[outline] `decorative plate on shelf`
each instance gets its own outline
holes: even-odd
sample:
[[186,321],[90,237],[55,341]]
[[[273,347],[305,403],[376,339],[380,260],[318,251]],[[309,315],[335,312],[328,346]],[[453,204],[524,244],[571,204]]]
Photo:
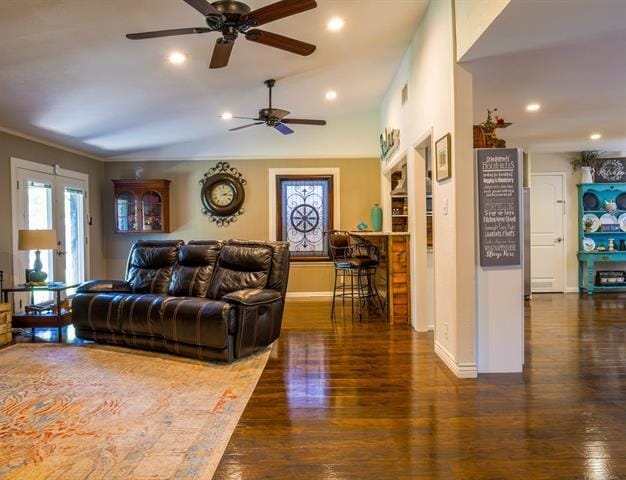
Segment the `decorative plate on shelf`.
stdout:
[[594,240],[590,238],[586,237],[582,240],[583,249],[585,252],[589,252],[595,250],[596,245]]
[[626,213],[624,213],[619,217],[618,221],[620,229],[624,232],[626,232]]
[[612,214],[606,213],[607,214],[603,214],[600,218],[600,221],[601,225],[616,225],[618,224],[618,220],[616,216]]
[[582,220],[583,228],[585,232],[595,232],[599,230],[601,226],[600,219],[594,214],[584,214]]
[[626,192],[622,192],[624,193],[621,193],[617,196],[615,201],[619,210],[626,210]]
[[600,202],[596,194],[591,192],[586,192],[583,196],[583,206],[585,210],[598,210],[600,206]]

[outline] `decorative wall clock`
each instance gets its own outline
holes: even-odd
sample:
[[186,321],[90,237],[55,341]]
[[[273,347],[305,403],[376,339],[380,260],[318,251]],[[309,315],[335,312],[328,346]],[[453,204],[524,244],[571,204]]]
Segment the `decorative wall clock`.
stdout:
[[203,206],[202,213],[206,215],[219,227],[225,227],[236,221],[238,216],[242,215],[245,211],[242,207],[245,199],[245,186],[247,182],[236,168],[232,167],[226,162],[219,162],[216,166],[208,170],[200,181],[202,187],[201,194],[201,198]]

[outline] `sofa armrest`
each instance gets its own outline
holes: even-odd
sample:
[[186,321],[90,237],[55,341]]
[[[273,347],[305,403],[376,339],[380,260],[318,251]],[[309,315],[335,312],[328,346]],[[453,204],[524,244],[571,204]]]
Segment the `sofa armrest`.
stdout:
[[243,289],[224,295],[223,298],[226,302],[246,306],[252,306],[272,303],[282,298],[281,292],[270,289]]
[[132,293],[132,290],[128,282],[119,280],[94,280],[85,282],[78,287],[77,293]]

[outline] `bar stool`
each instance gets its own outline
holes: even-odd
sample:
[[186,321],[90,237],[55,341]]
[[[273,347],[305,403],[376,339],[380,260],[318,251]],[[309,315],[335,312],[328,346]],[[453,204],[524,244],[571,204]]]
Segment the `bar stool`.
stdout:
[[[379,263],[376,247],[353,236],[348,232],[336,230],[326,232],[328,242],[335,269],[333,295],[330,316],[334,320],[337,296],[341,298],[344,306],[346,297],[350,299],[352,317],[355,312],[354,305],[356,299],[358,305],[358,312],[359,320],[362,320],[363,306],[373,304],[384,311],[384,307],[376,286],[375,275]],[[341,285],[338,285],[338,278],[341,278]]]

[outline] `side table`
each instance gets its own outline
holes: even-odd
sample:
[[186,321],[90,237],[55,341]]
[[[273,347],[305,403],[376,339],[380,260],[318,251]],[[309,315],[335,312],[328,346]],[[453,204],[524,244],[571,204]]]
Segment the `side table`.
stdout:
[[59,282],[52,282],[44,285],[30,285],[22,284],[15,287],[2,289],[3,301],[8,304],[8,297],[9,293],[27,292],[31,294],[36,291],[48,291],[54,293],[55,297],[55,304],[50,313],[31,313],[21,312],[13,313],[12,318],[12,328],[29,328],[33,330],[33,342],[35,338],[34,332],[36,328],[57,328],[57,342],[62,343],[62,328],[71,324],[72,320],[71,311],[67,309],[63,308],[62,296],[67,290],[75,288],[80,284],[67,284]]

